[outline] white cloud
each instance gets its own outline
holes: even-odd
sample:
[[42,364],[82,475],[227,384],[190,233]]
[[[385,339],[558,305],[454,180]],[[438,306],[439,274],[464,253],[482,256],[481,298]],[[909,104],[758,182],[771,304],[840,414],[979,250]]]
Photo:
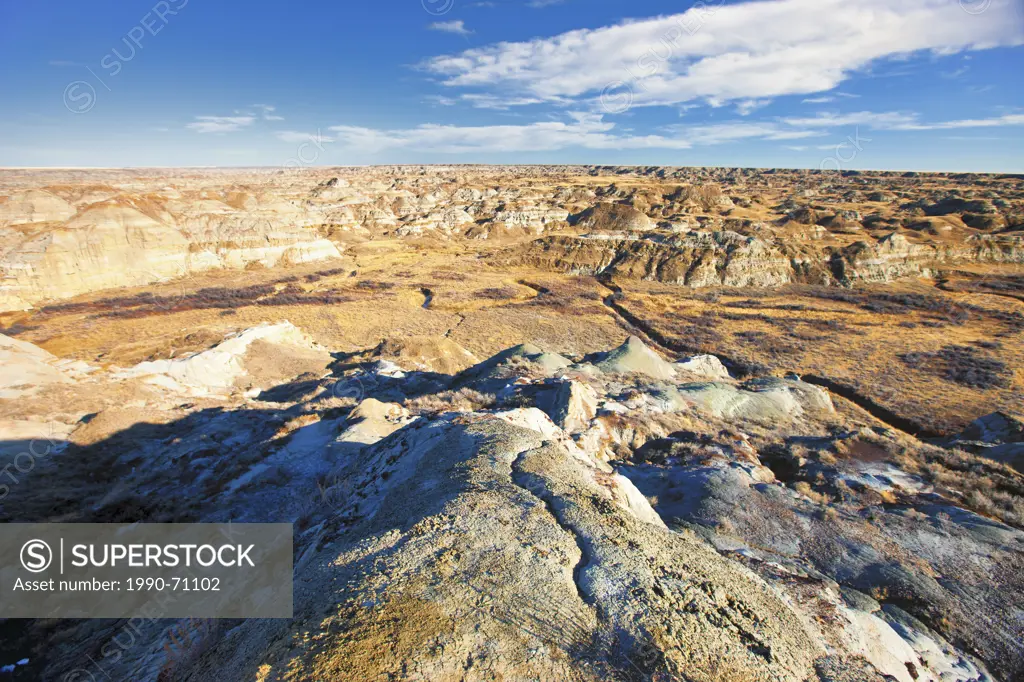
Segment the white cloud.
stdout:
[[813,117],[792,117],[781,120],[788,125],[801,128],[820,129],[854,126],[863,126],[875,129],[909,131],[944,130],[966,128],[984,128],[1006,126],[1024,125],[1024,114],[1010,114],[980,119],[966,119],[937,122],[921,122],[917,113],[860,111],[846,114],[820,113]]
[[247,115],[245,116],[196,116],[194,122],[187,124],[187,128],[195,131],[199,133],[219,133],[234,132],[250,125],[255,121],[255,117]]
[[545,101],[538,98],[530,97],[511,97],[507,98],[493,95],[483,94],[463,94],[460,99],[469,103],[476,108],[498,110],[507,110],[515,106],[520,106],[543,103]]
[[[537,122],[515,125],[468,126],[427,124],[401,129],[382,129],[344,125],[330,127],[331,137],[317,137],[360,152],[373,153],[397,149],[451,154],[470,153],[550,152],[568,148],[581,148],[602,150],[659,149],[686,150],[694,147],[743,142],[799,140],[822,137],[851,126],[864,126],[870,129],[899,130],[923,130],[1024,125],[1024,114],[1009,114],[989,119],[961,120],[933,123],[921,123],[917,115],[898,112],[863,112],[847,114],[821,113],[814,117],[777,119],[770,121],[738,120],[712,124],[689,125],[681,123],[661,127],[656,134],[638,135],[627,129],[619,129],[601,115],[587,112],[570,112],[566,120]],[[290,142],[306,141],[314,137],[304,133],[289,131],[277,133],[278,138]],[[783,147],[795,151],[835,149],[836,144],[820,145],[793,145]]]
[[583,112],[571,112],[567,121],[546,121],[517,125],[467,126],[427,124],[405,129],[380,129],[352,126],[334,126],[329,129],[339,144],[365,152],[377,152],[394,149],[444,153],[553,151],[571,147],[606,150],[647,149],[689,149],[695,146],[754,140],[789,140],[824,135],[820,130],[798,130],[774,122],[758,123],[742,121],[700,125],[675,124],[662,128],[658,134],[638,135],[625,130],[617,132],[615,124],[604,120],[602,115]]
[[772,100],[755,100],[749,99],[738,102],[736,108],[738,114],[742,116],[747,116],[757,109],[762,108],[770,104]]
[[673,137],[688,140],[691,145],[712,145],[745,140],[761,139],[770,140],[791,140],[817,136],[823,134],[819,131],[794,129],[789,129],[772,122],[756,122],[736,121],[717,124],[695,125],[674,124],[666,127],[665,131],[671,133]]
[[314,134],[296,131],[279,131],[274,134],[280,140],[289,143],[294,143],[313,142],[324,143],[335,142],[334,138],[328,137],[321,134],[319,130]]
[[572,112],[570,121],[549,121],[518,125],[464,126],[425,124],[414,128],[385,130],[351,126],[334,126],[329,129],[341,144],[364,151],[377,152],[392,149],[405,149],[446,153],[551,151],[572,147],[580,147],[592,149],[689,148],[691,144],[687,140],[669,138],[658,135],[638,136],[612,134],[615,124],[603,121],[601,116],[587,113]]
[[982,119],[965,119],[934,123],[919,123],[913,122],[898,126],[898,130],[943,130],[969,128],[985,128],[1024,125],[1024,114],[1007,114],[1001,116]]
[[834,102],[836,97],[828,96],[820,96],[822,97],[807,98],[803,99],[802,103],[818,104]]
[[284,117],[274,114],[276,107],[274,106],[263,104],[254,104],[253,107],[260,110],[262,115],[263,120],[270,121],[280,121],[284,120]]
[[686,116],[686,112],[691,110],[700,108],[701,104],[681,104],[676,107],[678,114],[680,118]]
[[716,101],[753,100],[789,95],[807,95],[833,90],[854,72],[881,60],[928,50],[938,55],[1024,43],[1024,29],[1016,19],[1011,0],[994,0],[984,13],[968,17],[953,0],[797,0],[772,0],[723,5],[705,4],[681,14],[631,21],[596,29],[582,29],[525,42],[505,42],[430,59],[422,67],[441,77],[447,86],[499,89],[504,96],[556,100],[563,98],[592,101],[609,85],[625,82],[633,91],[633,103],[639,106],[676,104],[697,99]]
[[878,128],[895,128],[899,126],[914,124],[918,121],[917,113],[885,112],[879,113],[866,111],[843,114],[822,112],[813,117],[791,117],[783,119],[786,124],[797,127],[816,128],[829,128],[861,125]]
[[428,102],[434,105],[447,107],[454,106],[459,102],[455,99],[442,96],[437,96],[429,95],[424,99]]
[[469,36],[472,32],[466,28],[463,20],[451,20],[453,21],[435,22],[429,25],[427,29],[438,31],[451,33],[464,36]]

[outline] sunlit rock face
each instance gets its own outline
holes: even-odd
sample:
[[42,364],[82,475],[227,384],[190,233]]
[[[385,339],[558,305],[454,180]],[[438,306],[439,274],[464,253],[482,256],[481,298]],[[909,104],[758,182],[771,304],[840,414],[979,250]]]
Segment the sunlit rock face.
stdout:
[[792,282],[846,286],[932,276],[941,266],[1024,262],[1023,207],[1013,178],[978,177],[978,187],[963,187],[962,179],[942,174],[865,173],[854,177],[742,169],[678,169],[552,166],[467,168],[454,166],[347,169],[168,171],[158,174],[135,171],[5,171],[0,178],[0,310],[20,310],[40,302],[105,289],[157,282],[220,268],[270,267],[338,258],[351,244],[379,240],[433,240],[475,244],[494,252],[501,263],[664,282],[689,287],[774,287]]
[[[320,223],[319,215],[281,200],[260,205],[250,197],[240,202],[240,209],[210,198],[190,202],[174,198],[163,201],[130,196],[86,206],[65,221],[35,225],[30,231],[25,222],[8,222],[22,228],[16,233],[7,231],[4,258],[0,265],[2,285],[0,300],[7,299],[5,309],[16,309],[38,301],[65,298],[97,290],[136,286],[182,277],[212,269],[301,263],[340,257],[340,246],[320,236],[314,226]],[[20,214],[24,217],[37,218],[37,213]]]

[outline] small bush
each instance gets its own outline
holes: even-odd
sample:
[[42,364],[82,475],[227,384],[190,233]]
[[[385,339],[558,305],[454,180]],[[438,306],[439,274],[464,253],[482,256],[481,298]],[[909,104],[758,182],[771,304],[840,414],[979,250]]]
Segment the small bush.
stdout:
[[914,352],[902,354],[898,356],[908,367],[932,373],[954,383],[978,389],[1007,388],[1011,385],[1013,374],[1007,364],[989,355],[983,355],[975,347],[950,345],[934,352]]
[[501,300],[510,299],[518,297],[519,291],[514,287],[508,285],[503,287],[494,287],[476,291],[475,296],[479,298],[495,300]]
[[356,288],[363,290],[378,291],[386,291],[394,288],[395,287],[394,283],[369,280],[361,280],[356,284]]
[[463,388],[455,391],[447,391],[435,394],[430,394],[407,400],[404,405],[413,415],[434,414],[446,412],[471,412],[479,410],[492,408],[496,403],[496,396],[492,394],[484,394],[468,388]]

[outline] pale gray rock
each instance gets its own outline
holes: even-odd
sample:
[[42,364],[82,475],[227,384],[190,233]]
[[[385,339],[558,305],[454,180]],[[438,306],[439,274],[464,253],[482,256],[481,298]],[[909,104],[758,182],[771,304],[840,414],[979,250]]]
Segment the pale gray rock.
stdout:
[[0,399],[12,399],[37,392],[46,385],[58,383],[72,383],[72,378],[60,368],[59,359],[48,352],[30,343],[0,334]]
[[649,348],[637,336],[630,336],[623,345],[613,350],[587,359],[602,371],[608,373],[637,373],[656,379],[666,380],[675,378],[675,371],[672,364],[660,357],[656,352]]
[[553,406],[550,414],[554,422],[568,433],[576,433],[586,430],[596,415],[597,407],[597,394],[590,386],[576,381],[566,381],[560,383],[553,400]]
[[676,363],[675,364],[676,369],[713,380],[730,378],[729,372],[718,357],[713,355],[698,355]]

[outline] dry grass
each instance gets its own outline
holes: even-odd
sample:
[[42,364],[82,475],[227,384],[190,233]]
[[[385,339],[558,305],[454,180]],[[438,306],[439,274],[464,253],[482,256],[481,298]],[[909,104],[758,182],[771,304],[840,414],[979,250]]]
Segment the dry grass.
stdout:
[[470,412],[493,408],[496,402],[496,397],[492,394],[486,394],[467,388],[462,388],[457,390],[425,395],[408,400],[403,405],[413,415],[430,415],[448,412]]
[[[311,264],[251,271],[218,271],[139,290],[83,296],[43,310],[0,315],[0,328],[61,356],[123,365],[205,349],[228,333],[266,322],[291,321],[330,349],[348,352],[376,347],[383,340],[416,336],[447,337],[482,359],[523,341],[573,357],[619,345],[627,333],[602,300],[610,292],[594,279],[489,265],[488,250],[500,245],[420,244],[391,240],[353,245],[340,265]],[[849,290],[796,286],[772,290],[690,290],[658,282],[624,282],[620,304],[682,350],[720,355],[746,374],[815,374],[839,381],[879,404],[935,432],[954,432],[977,416],[1024,402],[1024,375],[1016,359],[1024,356],[1024,314],[1017,299],[987,294],[951,294],[924,282]],[[423,289],[429,289],[433,297],[425,309]]]
[[748,372],[780,375],[786,371],[824,376],[855,388],[859,393],[933,431],[957,432],[970,420],[998,409],[1009,410],[1024,399],[1024,375],[1013,360],[1024,356],[1024,332],[1019,328],[1020,305],[1011,300],[988,297],[980,302],[956,299],[924,283],[906,283],[853,291],[801,286],[786,287],[776,290],[720,290],[684,293],[657,283],[617,282],[625,291],[620,303],[668,339],[695,352],[713,352]]
[[[105,292],[74,298],[50,309],[0,315],[0,331],[41,346],[59,356],[124,365],[208,348],[229,333],[267,322],[291,321],[329,349],[349,352],[375,347],[384,339],[424,336],[447,336],[481,358],[526,341],[557,352],[580,355],[621,344],[624,334],[599,301],[604,290],[595,281],[526,270],[513,272],[486,267],[475,253],[452,246],[423,251],[398,242],[379,249],[374,243],[361,245],[355,259],[331,268],[318,264],[249,271],[213,271],[182,280],[122,293]],[[552,292],[543,296],[519,281],[537,282]],[[425,309],[421,286],[434,292],[430,309]],[[187,300],[196,305],[166,305]]]
[[918,451],[911,451],[900,457],[899,464],[910,473],[917,473],[941,490],[947,491],[966,508],[1016,527],[1024,527],[1024,475],[1008,466],[959,450],[928,447]]

